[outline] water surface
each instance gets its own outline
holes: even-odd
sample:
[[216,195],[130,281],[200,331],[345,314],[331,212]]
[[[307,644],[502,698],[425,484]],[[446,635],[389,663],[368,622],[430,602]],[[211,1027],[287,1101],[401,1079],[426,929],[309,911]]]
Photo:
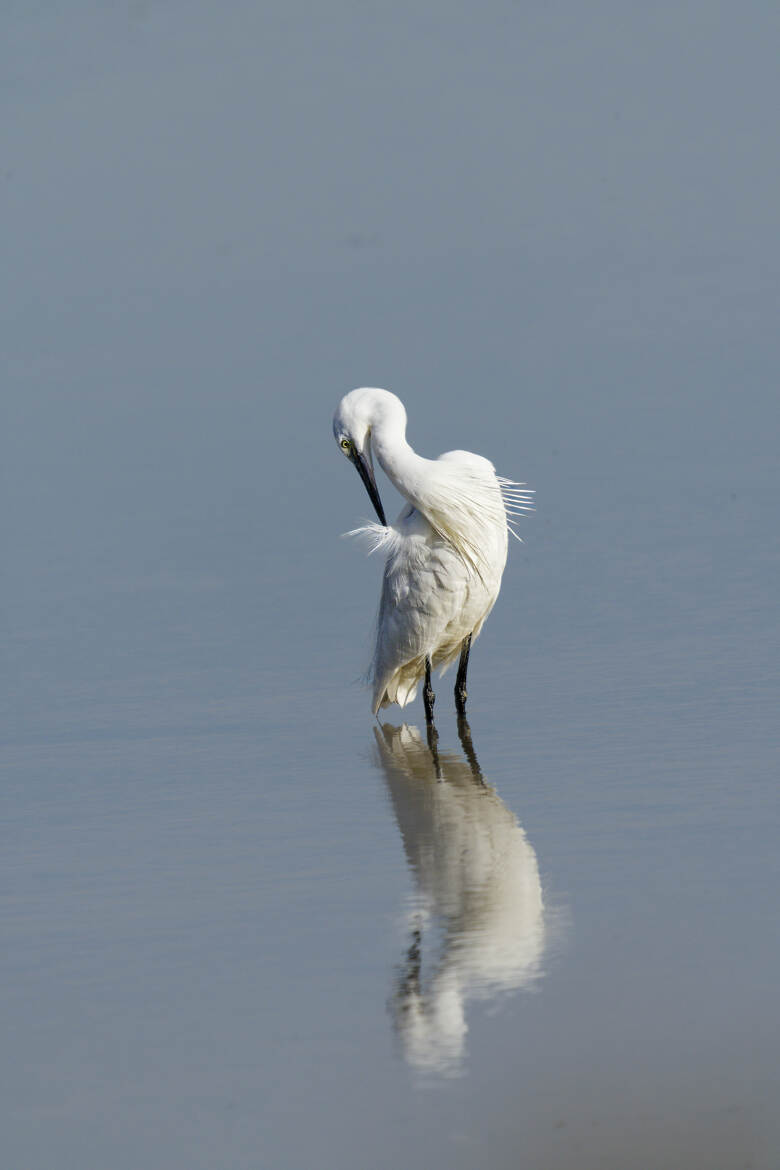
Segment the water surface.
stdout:
[[[778,1163],[778,580],[778,209],[776,21],[765,9],[686,4],[648,10],[450,6],[261,11],[253,5],[128,5],[107,13],[86,1],[60,13],[8,10],[3,204],[12,230],[1,303],[7,327],[3,402],[3,718],[0,1123],[8,1166],[175,1170],[442,1167],[774,1169]],[[468,733],[454,718],[451,675],[436,683],[438,742],[428,745],[420,702],[374,722],[360,677],[368,662],[381,567],[339,536],[371,512],[364,490],[332,442],[329,419],[341,394],[359,383],[387,385],[406,401],[410,441],[424,455],[469,447],[537,490],[538,509],[512,547],[500,599],[471,655]],[[389,516],[401,502],[381,484]]]

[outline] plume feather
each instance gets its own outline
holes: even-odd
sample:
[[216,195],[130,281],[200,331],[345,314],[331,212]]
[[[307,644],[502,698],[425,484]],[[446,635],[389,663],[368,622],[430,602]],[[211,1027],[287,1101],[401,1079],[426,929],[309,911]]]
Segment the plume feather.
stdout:
[[372,555],[380,550],[389,554],[398,545],[402,537],[393,526],[384,526],[375,522],[369,522],[341,535],[345,538],[353,537],[363,541],[368,547],[368,555]]

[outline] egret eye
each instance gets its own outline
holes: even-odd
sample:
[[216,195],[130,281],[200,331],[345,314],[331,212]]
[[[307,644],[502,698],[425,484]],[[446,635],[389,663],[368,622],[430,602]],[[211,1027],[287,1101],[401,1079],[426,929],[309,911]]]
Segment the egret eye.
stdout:
[[345,438],[341,440],[340,446],[344,452],[348,452],[351,448],[351,443],[349,439]]

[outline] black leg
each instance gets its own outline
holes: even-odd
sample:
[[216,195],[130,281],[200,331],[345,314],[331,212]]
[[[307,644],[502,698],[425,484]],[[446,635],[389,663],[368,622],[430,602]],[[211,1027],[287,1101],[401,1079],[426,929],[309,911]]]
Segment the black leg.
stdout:
[[454,693],[455,697],[456,709],[459,715],[465,714],[465,705],[467,696],[466,679],[472,635],[470,634],[464,639],[458,668]]
[[441,771],[438,753],[438,733],[433,720],[433,709],[435,698],[431,683],[431,666],[430,659],[426,657],[425,681],[423,693],[426,723],[427,742],[432,755],[437,779],[441,779]]
[[425,681],[423,691],[423,695],[426,723],[433,723],[433,709],[435,701],[435,697],[431,683],[431,664],[430,659],[426,656],[425,663]]

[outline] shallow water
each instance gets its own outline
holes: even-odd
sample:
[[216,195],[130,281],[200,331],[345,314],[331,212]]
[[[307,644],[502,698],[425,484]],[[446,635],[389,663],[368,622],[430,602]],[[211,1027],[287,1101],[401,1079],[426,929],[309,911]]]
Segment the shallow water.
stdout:
[[[654,501],[615,490],[623,459],[591,451],[587,507],[574,517],[572,478],[560,456],[537,453],[533,463],[546,482],[524,546],[514,546],[501,598],[472,655],[468,737],[459,738],[447,675],[438,685],[438,745],[429,750],[418,705],[374,723],[357,674],[365,663],[379,567],[337,536],[364,507],[322,419],[317,429],[318,498],[300,483],[285,504],[288,524],[267,560],[254,559],[255,498],[236,499],[227,532],[209,532],[209,484],[192,497],[192,512],[172,534],[162,568],[101,565],[96,524],[72,528],[59,576],[32,575],[14,597],[3,825],[3,1126],[10,1164],[89,1166],[365,1166],[412,1166],[489,1164],[772,1166],[776,1150],[777,809],[775,550],[760,540],[761,461],[735,466],[720,507],[694,499],[676,519],[657,518]],[[667,492],[683,499],[696,453],[684,452],[666,472]],[[316,512],[312,541],[295,532],[309,505]],[[166,521],[149,512],[149,542]]]
[[[16,12],[6,196],[20,232],[18,279],[0,294],[10,324],[3,415],[4,732],[0,879],[0,1121],[6,1165],[37,1168],[450,1168],[774,1170],[780,1160],[778,1018],[778,490],[777,204],[762,127],[775,126],[777,76],[727,7],[709,28],[711,54],[683,54],[685,19],[592,11],[578,32],[516,7],[488,19],[456,5],[406,47],[404,6],[382,16],[381,51],[350,73],[375,34],[338,3],[316,30],[237,4],[223,23],[206,6],[150,5],[99,18],[87,3],[69,17]],[[539,493],[470,664],[468,727],[456,725],[449,676],[436,683],[438,740],[429,746],[420,701],[372,720],[364,686],[381,566],[339,536],[371,512],[361,484],[333,444],[329,419],[341,393],[361,382],[385,383],[407,402],[410,441],[423,454],[470,447]],[[487,152],[496,172],[483,190],[485,144],[470,116],[500,137]],[[391,180],[398,173],[420,177],[417,202]],[[392,80],[401,54],[411,83],[399,96]],[[719,61],[742,78],[725,100]],[[605,52],[618,89],[600,87]],[[472,106],[458,104],[466,61]],[[334,146],[338,124],[357,153]],[[401,502],[380,482],[389,516]],[[451,124],[435,94],[460,112]],[[292,47],[302,74],[287,78]]]

